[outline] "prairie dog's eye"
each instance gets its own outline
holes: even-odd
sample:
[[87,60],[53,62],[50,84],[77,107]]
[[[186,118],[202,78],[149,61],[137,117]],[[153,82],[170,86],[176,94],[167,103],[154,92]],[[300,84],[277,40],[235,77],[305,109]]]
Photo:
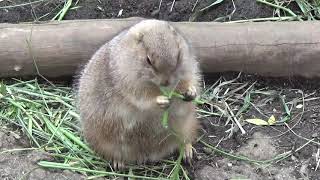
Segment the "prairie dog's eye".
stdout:
[[149,56],[147,56],[147,61],[150,66],[152,66],[152,64]]
[[156,73],[157,71],[157,70],[153,63],[152,62],[149,56],[147,54],[146,62],[147,60],[147,62]]

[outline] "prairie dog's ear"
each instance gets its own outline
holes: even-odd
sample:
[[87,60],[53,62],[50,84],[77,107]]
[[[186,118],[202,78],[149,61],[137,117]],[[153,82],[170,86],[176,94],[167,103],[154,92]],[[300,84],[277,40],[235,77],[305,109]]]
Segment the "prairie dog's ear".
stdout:
[[132,31],[131,33],[130,31],[130,35],[134,41],[139,42],[141,42],[143,37],[143,34],[140,32],[136,31]]
[[137,42],[141,42],[143,38],[143,33],[139,32],[134,32],[133,34],[134,38]]
[[134,27],[132,28],[128,31],[128,32],[131,37],[133,37],[134,40],[138,42],[142,41],[143,37],[143,33],[138,29]]

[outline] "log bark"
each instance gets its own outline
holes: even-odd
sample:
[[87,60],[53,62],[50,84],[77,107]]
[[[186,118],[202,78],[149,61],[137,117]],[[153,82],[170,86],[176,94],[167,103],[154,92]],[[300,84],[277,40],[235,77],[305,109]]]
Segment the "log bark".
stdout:
[[[180,30],[190,43],[196,54],[200,62],[203,72],[208,73],[231,71],[250,73],[276,77],[285,76],[320,77],[320,23],[316,21],[311,22],[272,22],[250,23],[238,23],[234,24],[203,22],[172,22],[172,25]],[[125,28],[127,28],[141,20],[140,18],[129,18],[127,19],[91,20],[75,20],[59,22],[52,22],[37,24],[28,23],[24,24],[0,24],[0,77],[35,75],[39,74],[48,77],[73,76],[83,64],[87,62],[96,50],[103,44]]]

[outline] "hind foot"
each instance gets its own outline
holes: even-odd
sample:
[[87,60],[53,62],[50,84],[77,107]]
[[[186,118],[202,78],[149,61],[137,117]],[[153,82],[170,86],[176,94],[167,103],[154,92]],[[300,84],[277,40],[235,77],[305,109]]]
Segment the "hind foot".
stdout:
[[190,166],[192,161],[193,155],[193,147],[191,143],[189,143],[185,145],[184,155],[183,158],[186,164],[187,162]]
[[120,171],[124,169],[125,167],[124,162],[122,161],[118,161],[114,160],[112,163],[112,166],[115,171]]

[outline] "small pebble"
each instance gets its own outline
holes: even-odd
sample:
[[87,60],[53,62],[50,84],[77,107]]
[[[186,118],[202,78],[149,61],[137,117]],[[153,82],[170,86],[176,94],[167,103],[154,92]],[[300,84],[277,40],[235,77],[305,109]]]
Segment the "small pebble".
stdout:
[[118,13],[117,17],[118,17],[122,16],[123,10],[122,8]]
[[206,154],[211,155],[213,152],[213,150],[209,148],[205,147],[203,149]]
[[312,138],[317,138],[318,137],[318,133],[313,133],[312,136]]

